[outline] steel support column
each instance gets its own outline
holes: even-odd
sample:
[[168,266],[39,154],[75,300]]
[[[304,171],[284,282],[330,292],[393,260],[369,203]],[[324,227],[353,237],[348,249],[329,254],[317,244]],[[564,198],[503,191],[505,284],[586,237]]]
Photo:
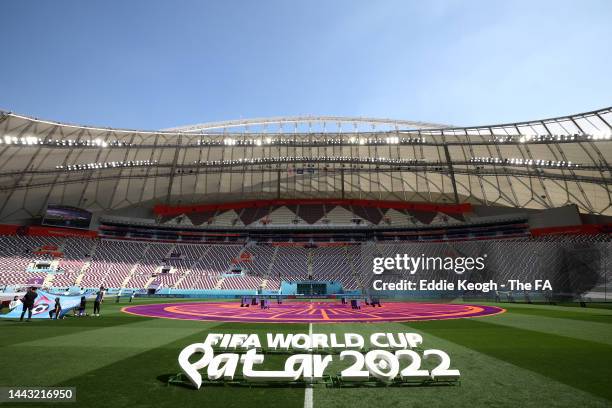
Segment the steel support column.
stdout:
[[455,203],[458,205],[459,201],[456,184],[454,171],[448,147],[445,143],[444,145],[444,150],[451,180],[452,186],[453,187],[454,199]]

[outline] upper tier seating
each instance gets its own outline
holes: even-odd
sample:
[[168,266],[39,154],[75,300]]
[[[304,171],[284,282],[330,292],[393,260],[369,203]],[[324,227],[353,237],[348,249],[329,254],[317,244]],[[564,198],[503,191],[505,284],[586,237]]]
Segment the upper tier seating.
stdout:
[[242,207],[234,209],[203,209],[199,212],[188,212],[184,214],[160,217],[158,221],[163,224],[181,225],[238,227],[243,226],[253,227],[272,226],[310,225],[351,226],[357,225],[406,226],[458,223],[465,221],[464,213],[460,213],[455,209],[449,209],[452,215],[437,212],[436,208],[408,209],[397,205],[395,209],[349,202],[343,203],[311,203],[307,202],[300,203],[276,204]]

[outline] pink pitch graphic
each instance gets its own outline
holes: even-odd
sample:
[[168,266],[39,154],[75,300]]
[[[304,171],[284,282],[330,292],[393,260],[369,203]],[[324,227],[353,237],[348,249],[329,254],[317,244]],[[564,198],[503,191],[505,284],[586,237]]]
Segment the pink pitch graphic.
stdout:
[[238,302],[190,302],[188,303],[173,303],[151,304],[125,307],[121,310],[126,313],[141,316],[172,319],[250,323],[350,323],[361,322],[365,323],[439,320],[488,316],[504,313],[505,309],[493,306],[466,304],[450,304],[406,302],[391,302],[385,303],[380,307],[373,307],[362,304],[360,309],[352,309],[350,305],[331,302],[288,302],[281,304],[272,303],[269,309],[262,309],[257,305],[242,308]]

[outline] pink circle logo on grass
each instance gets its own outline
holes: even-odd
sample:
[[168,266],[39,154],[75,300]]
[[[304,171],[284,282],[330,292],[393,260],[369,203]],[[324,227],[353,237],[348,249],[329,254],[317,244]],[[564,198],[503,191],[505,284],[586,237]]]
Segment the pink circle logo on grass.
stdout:
[[373,307],[362,304],[360,309],[352,309],[350,305],[331,302],[288,302],[281,304],[271,303],[270,309],[262,309],[258,306],[241,307],[237,302],[192,302],[184,303],[151,304],[125,307],[122,312],[140,316],[186,320],[217,321],[226,322],[259,323],[339,323],[370,322],[393,322],[439,320],[488,316],[506,312],[502,307],[466,304],[449,304],[406,302],[395,302],[383,303],[381,307]]

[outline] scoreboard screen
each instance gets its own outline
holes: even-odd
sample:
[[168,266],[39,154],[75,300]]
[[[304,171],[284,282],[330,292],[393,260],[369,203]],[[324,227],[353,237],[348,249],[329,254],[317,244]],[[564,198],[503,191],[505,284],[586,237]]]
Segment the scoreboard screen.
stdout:
[[92,213],[83,209],[73,207],[65,206],[49,205],[46,210],[42,223],[44,225],[59,227],[75,228],[82,229],[89,229],[92,217]]

